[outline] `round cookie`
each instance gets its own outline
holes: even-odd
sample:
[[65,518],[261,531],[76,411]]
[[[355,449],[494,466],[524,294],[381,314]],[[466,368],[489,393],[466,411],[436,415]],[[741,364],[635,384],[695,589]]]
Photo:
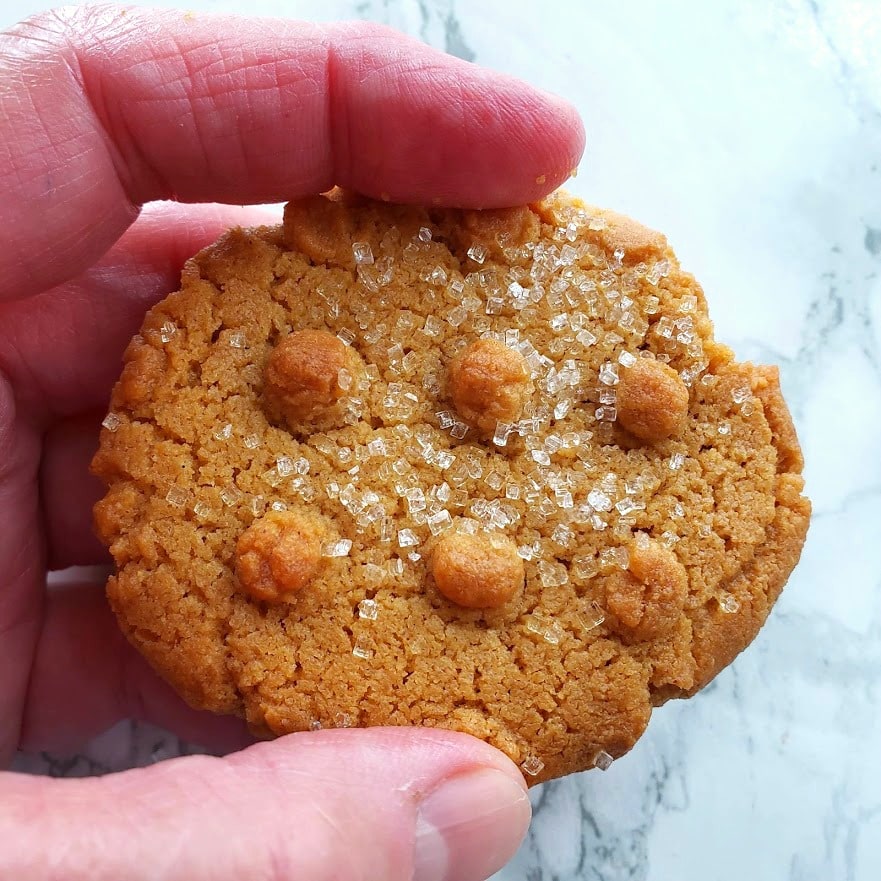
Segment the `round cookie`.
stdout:
[[774,369],[739,363],[714,339],[702,289],[678,264],[662,235],[558,192],[534,206],[481,212],[390,205],[337,193],[288,204],[283,226],[232,231],[186,264],[180,290],[152,309],[128,349],[93,467],[109,488],[95,512],[97,529],[118,564],[107,593],[124,632],[153,665],[193,706],[242,716],[262,736],[332,726],[427,725],[467,731],[503,749],[536,782],[609,762],[634,746],[655,705],[699,691],[754,638],[798,559],[809,521],[799,447]]

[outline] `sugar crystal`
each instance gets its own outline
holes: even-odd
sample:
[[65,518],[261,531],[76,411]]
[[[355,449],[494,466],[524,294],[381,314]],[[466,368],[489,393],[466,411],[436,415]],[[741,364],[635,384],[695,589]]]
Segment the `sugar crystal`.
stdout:
[[240,349],[246,348],[247,344],[245,334],[241,331],[235,331],[229,335],[228,342],[230,347]]
[[223,489],[220,493],[220,497],[224,505],[230,507],[238,503],[243,499],[244,495],[238,488],[231,484]]
[[406,491],[405,496],[408,508],[408,513],[412,514],[416,512],[424,510],[426,506],[424,493],[422,489],[418,488],[411,488]]
[[570,544],[574,537],[574,533],[571,527],[565,524],[558,524],[554,529],[551,537],[554,542],[564,547]]
[[618,383],[619,379],[617,366],[611,362],[605,361],[599,371],[599,378],[600,382],[608,386],[614,385]]
[[482,245],[478,243],[474,243],[467,251],[467,256],[475,262],[482,265],[487,257],[487,249]]
[[460,422],[456,422],[451,429],[450,433],[453,438],[459,439],[463,439],[466,435],[468,431],[468,426],[464,423]]
[[752,394],[751,390],[749,386],[743,386],[736,388],[732,391],[731,396],[734,402],[738,404],[741,404],[751,398]]
[[619,568],[623,570],[627,569],[629,565],[629,554],[626,548],[621,547],[615,548],[608,548],[600,552],[599,558],[601,566],[606,567]]
[[340,389],[347,392],[351,387],[353,382],[353,377],[351,372],[345,368],[340,368],[337,373],[337,383]]
[[422,331],[425,335],[435,337],[439,336],[443,327],[443,322],[434,315],[427,315],[424,324]]
[[373,655],[373,651],[363,637],[359,637],[355,642],[353,647],[352,654],[356,657],[363,660],[370,659]]
[[589,579],[598,573],[598,566],[595,557],[591,555],[581,555],[573,558],[572,563],[573,574],[578,578],[583,579]]
[[233,430],[233,425],[228,423],[213,433],[214,438],[222,441],[227,440],[231,437]]
[[681,469],[685,461],[685,455],[680,452],[674,452],[668,461],[668,466],[670,470],[675,471]]
[[720,609],[727,614],[732,614],[738,611],[740,607],[738,600],[731,593],[724,593],[720,596],[719,603]]
[[468,311],[462,306],[457,306],[450,311],[447,316],[447,321],[452,327],[457,327],[463,323],[468,316]]
[[538,775],[544,768],[544,764],[541,760],[534,756],[528,756],[521,765],[522,770],[527,774],[534,777]]
[[678,308],[680,313],[690,313],[695,311],[698,301],[697,297],[693,294],[686,294],[681,300]]
[[462,305],[467,311],[474,312],[482,305],[482,301],[478,297],[469,296],[462,300]]
[[544,641],[552,645],[559,645],[564,635],[564,631],[561,625],[555,620],[547,623],[541,635]]
[[618,355],[618,362],[625,368],[633,366],[636,363],[637,359],[631,352],[623,351]]
[[452,527],[452,519],[450,513],[445,509],[444,509],[428,515],[426,522],[432,534],[437,535]]
[[542,560],[538,564],[540,579],[544,587],[560,586],[568,582],[568,573],[565,566],[557,563],[553,563]]
[[595,414],[597,420],[599,421],[614,422],[617,417],[617,409],[613,406],[601,406],[596,409]]
[[601,770],[604,771],[608,770],[614,760],[610,754],[604,750],[600,750],[594,757],[594,765]]
[[116,432],[121,424],[122,421],[118,415],[114,413],[108,413],[102,422],[102,426],[111,432]]
[[[270,505],[271,510],[280,512],[287,510],[287,506],[283,501],[279,500],[274,500]],[[263,498],[259,496],[255,498]]]
[[200,501],[195,504],[193,508],[193,513],[199,518],[204,518],[209,515],[211,510],[209,506],[205,503]]
[[681,539],[676,534],[666,529],[660,536],[661,542],[668,548],[676,544]]
[[355,339],[355,335],[350,329],[342,328],[337,334],[337,338],[345,344],[345,345],[350,346]]
[[553,413],[555,420],[562,420],[569,412],[572,405],[572,400],[566,399],[555,405]]
[[420,242],[427,243],[432,241],[432,232],[429,228],[425,227],[420,227],[417,235]]
[[718,427],[718,433],[721,435],[727,435],[731,433],[731,428],[729,423],[721,423]]
[[525,560],[529,560],[533,559],[534,555],[533,549],[531,545],[522,545],[518,547],[518,554],[521,558]]
[[175,486],[171,486],[166,495],[166,501],[174,507],[183,507],[187,500],[187,493],[182,488]]
[[576,341],[586,348],[595,345],[598,339],[591,331],[586,328],[582,328],[575,336]]
[[559,507],[565,510],[573,508],[574,504],[573,497],[571,492],[558,490],[554,492]]
[[169,321],[166,321],[161,325],[159,333],[162,343],[169,343],[173,337],[177,332],[177,328],[175,324]]
[[411,529],[405,528],[398,531],[398,543],[400,547],[411,547],[417,545],[419,542],[418,538],[414,532]]
[[551,463],[550,456],[543,450],[531,450],[531,456],[534,461],[540,465],[545,466],[549,466]]
[[394,535],[394,524],[392,518],[388,517],[384,517],[379,521],[380,525],[380,530],[379,539],[381,543],[387,543],[391,542]]
[[595,600],[590,600],[582,609],[579,617],[585,629],[589,631],[598,627],[604,623],[606,615],[603,609]]
[[587,499],[590,506],[597,511],[607,512],[612,510],[612,499],[605,493],[598,489],[594,488],[589,493]]
[[437,451],[433,458],[433,464],[437,466],[440,470],[445,470],[450,467],[455,459],[455,455],[446,451]]
[[497,422],[493,439],[494,444],[503,447],[507,444],[507,440],[509,435],[513,429],[513,425],[509,423],[501,421]]
[[344,557],[348,556],[351,550],[353,542],[349,539],[340,538],[326,543],[322,546],[322,555],[329,558],[340,557]]
[[625,497],[615,504],[615,507],[620,515],[625,517],[639,510],[644,510],[645,506],[643,503],[637,502],[629,497]]
[[361,265],[368,265],[374,263],[374,256],[370,244],[366,242],[359,241],[352,244],[352,250],[354,258],[356,264]]
[[310,721],[309,728],[310,731],[315,731],[322,730],[322,724],[318,719],[314,719]]
[[294,473],[295,467],[293,459],[288,456],[278,456],[276,462],[276,470],[281,477],[286,477]]
[[504,479],[501,473],[493,470],[488,473],[484,479],[488,486],[492,489],[496,491],[500,490],[504,482]]
[[243,445],[248,449],[256,449],[260,444],[260,437],[256,434],[252,434],[247,436],[243,439]]
[[378,457],[383,457],[387,456],[387,451],[385,443],[382,438],[374,438],[366,444],[367,448],[371,456]]

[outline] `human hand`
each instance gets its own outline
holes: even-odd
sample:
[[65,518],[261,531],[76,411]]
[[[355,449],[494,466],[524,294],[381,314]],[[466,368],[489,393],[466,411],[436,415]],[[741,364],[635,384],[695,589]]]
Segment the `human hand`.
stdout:
[[[176,287],[182,261],[230,226],[264,221],[256,210],[172,204],[140,210],[150,201],[257,203],[300,197],[339,185],[390,200],[487,207],[533,201],[562,182],[579,160],[584,136],[573,108],[513,80],[458,61],[380,27],[358,24],[320,27],[281,21],[233,20],[108,6],[44,14],[0,36],[0,223],[6,244],[0,255],[0,733],[0,764],[17,749],[68,749],[125,716],[148,719],[224,751],[249,743],[238,723],[190,710],[125,642],[96,583],[46,591],[46,570],[108,561],[91,532],[91,507],[101,490],[86,471],[123,349],[150,305]],[[437,730],[371,729],[298,734],[246,748],[226,758],[191,757],[100,779],[59,781],[0,773],[0,876],[23,879],[302,879],[469,880],[484,878],[511,857],[528,825],[529,808],[520,771],[501,754],[473,738]]]

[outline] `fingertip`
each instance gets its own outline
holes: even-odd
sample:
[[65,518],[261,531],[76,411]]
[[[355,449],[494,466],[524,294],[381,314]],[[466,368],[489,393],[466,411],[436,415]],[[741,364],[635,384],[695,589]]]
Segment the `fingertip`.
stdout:
[[531,806],[525,790],[503,772],[492,768],[482,768],[446,780],[420,803],[416,821],[414,855],[414,881],[483,881],[500,869],[513,857],[527,832],[531,817]]
[[466,208],[497,208],[522,204],[541,198],[568,178],[584,150],[584,128],[576,108],[564,99],[533,87],[515,77],[468,63],[390,30],[362,25],[344,25],[332,30],[334,84],[330,117],[335,125],[332,142],[338,184],[384,201],[443,205]]

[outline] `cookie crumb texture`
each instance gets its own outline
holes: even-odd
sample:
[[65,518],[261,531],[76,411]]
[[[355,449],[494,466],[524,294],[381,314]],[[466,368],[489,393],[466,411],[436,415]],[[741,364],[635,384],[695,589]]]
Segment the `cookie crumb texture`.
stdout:
[[107,593],[124,631],[161,674],[194,706],[243,716],[260,735],[350,725],[427,725],[465,730],[503,749],[535,782],[610,762],[632,748],[656,705],[698,691],[753,639],[798,559],[809,521],[800,450],[774,369],[739,363],[714,340],[702,291],[656,232],[558,193],[530,207],[482,212],[404,207],[337,194],[290,203],[282,227],[232,231],[186,264],[180,290],[152,309],[127,351],[93,467],[109,488],[96,510],[96,526],[118,564]]

